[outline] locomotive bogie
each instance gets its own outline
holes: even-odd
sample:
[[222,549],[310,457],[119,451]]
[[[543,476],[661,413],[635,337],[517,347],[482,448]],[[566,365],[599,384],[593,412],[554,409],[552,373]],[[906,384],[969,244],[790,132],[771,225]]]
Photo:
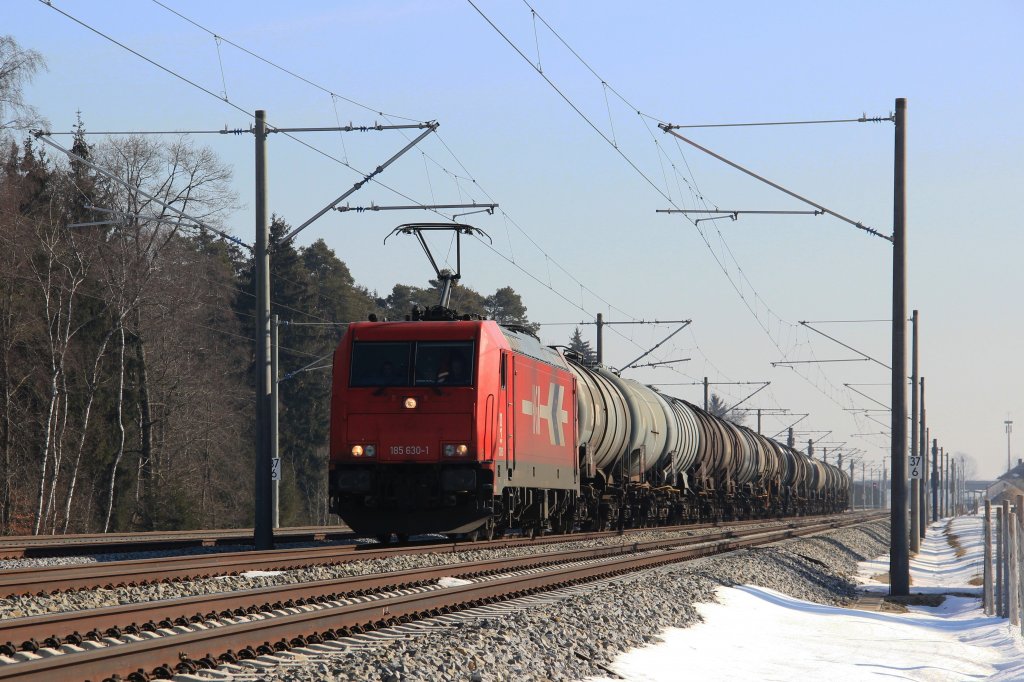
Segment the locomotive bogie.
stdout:
[[430,533],[467,533],[483,525],[492,513],[491,506],[493,482],[491,472],[473,464],[448,465],[409,463],[399,464],[336,467],[331,473],[331,487],[335,510],[355,532],[367,535],[385,535],[393,532],[403,535]]

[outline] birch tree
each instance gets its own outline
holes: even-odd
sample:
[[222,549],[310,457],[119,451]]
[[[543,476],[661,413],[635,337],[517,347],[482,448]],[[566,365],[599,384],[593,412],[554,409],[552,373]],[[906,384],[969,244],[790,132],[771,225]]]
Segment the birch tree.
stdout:
[[[170,246],[195,231],[195,225],[168,208],[172,207],[210,224],[216,224],[236,203],[230,187],[231,172],[212,151],[183,140],[166,143],[136,136],[111,141],[98,150],[101,165],[116,172],[123,182],[108,184],[107,208],[121,218],[108,243],[106,286],[108,299],[121,322],[124,344],[129,345],[135,380],[133,396],[138,416],[138,454],[136,487],[139,503],[133,511],[136,521],[144,527],[152,527],[155,503],[155,490],[160,486],[160,453],[154,445],[152,397],[147,346],[150,342],[147,332],[148,318],[157,309],[177,310],[192,303],[186,299],[167,300],[167,296],[178,289],[175,279],[185,274],[173,258],[165,258]],[[108,502],[104,531],[109,529],[114,506],[118,471],[125,455],[122,443],[115,454],[109,473]],[[125,392],[119,391],[117,412],[119,423],[123,425]],[[156,196],[160,201],[154,201],[145,195]]]

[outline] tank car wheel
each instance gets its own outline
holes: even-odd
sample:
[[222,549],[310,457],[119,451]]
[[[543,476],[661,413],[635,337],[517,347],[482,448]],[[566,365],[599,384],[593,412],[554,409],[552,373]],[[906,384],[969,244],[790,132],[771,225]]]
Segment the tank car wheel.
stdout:
[[398,543],[407,543],[409,540],[409,533],[397,533],[396,535]]
[[389,544],[391,540],[391,533],[380,533],[375,536],[378,543],[383,544]]

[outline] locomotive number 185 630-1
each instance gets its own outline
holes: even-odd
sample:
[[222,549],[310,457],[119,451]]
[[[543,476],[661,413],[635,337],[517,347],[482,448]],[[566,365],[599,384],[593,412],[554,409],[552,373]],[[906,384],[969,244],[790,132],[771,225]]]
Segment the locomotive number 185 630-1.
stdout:
[[429,455],[429,446],[405,445],[407,446],[390,446],[390,455],[411,455],[415,456],[424,455]]

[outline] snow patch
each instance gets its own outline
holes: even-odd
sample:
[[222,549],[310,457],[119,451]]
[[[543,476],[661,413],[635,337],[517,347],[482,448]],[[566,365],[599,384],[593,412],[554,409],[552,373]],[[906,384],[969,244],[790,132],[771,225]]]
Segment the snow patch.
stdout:
[[[954,519],[950,527],[965,552],[960,558],[946,540],[946,519],[930,526],[920,552],[911,560],[912,593],[944,593],[948,595],[939,607],[910,606],[906,613],[864,611],[811,603],[765,588],[746,585],[716,590],[718,603],[697,605],[704,622],[685,629],[671,628],[661,633],[662,643],[623,653],[609,669],[630,682],[667,682],[681,679],[813,681],[852,682],[869,679],[894,679],[930,681],[987,679],[1005,682],[1024,679],[1024,643],[1019,628],[1009,626],[1008,620],[985,616],[970,580],[981,572],[983,538],[981,520],[975,516]],[[888,556],[861,563],[858,578],[864,591],[885,593],[889,588],[871,577],[888,571]],[[587,682],[612,682],[611,678],[592,678]]]
[[254,570],[248,571],[239,574],[239,577],[249,578],[270,577],[281,575],[285,572],[283,571],[269,571]]

